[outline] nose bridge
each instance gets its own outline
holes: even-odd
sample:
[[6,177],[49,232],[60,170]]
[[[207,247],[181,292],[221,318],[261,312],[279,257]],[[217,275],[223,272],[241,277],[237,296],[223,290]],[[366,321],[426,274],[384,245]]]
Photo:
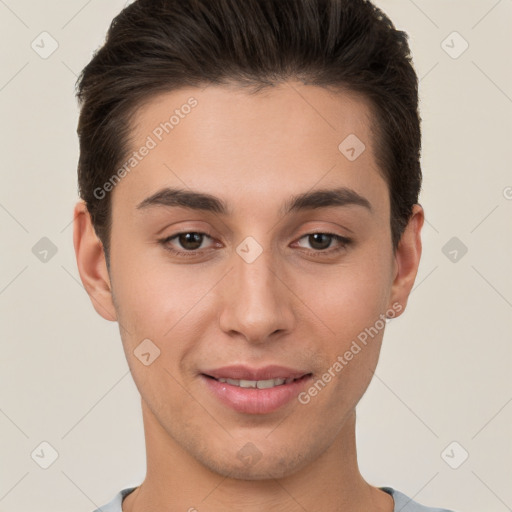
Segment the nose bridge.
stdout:
[[286,330],[290,328],[293,316],[290,308],[289,297],[279,275],[278,266],[270,250],[261,246],[249,237],[239,245],[233,255],[233,268],[229,275],[221,319],[221,328],[226,332],[236,331],[250,341],[257,342],[264,342],[274,332],[278,330]]

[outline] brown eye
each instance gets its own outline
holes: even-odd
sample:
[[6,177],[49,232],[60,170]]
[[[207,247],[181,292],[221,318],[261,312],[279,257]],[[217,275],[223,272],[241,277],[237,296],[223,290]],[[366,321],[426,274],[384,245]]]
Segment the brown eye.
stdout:
[[[315,232],[317,233],[311,233],[303,236],[300,240],[306,239],[313,251],[307,251],[311,254],[316,255],[320,255],[323,253],[330,254],[347,248],[347,247],[352,241],[345,237],[331,233]],[[333,241],[338,242],[337,246],[332,247],[331,245]],[[308,249],[308,247],[298,246]]]
[[175,255],[182,256],[196,256],[200,250],[205,249],[205,247],[201,247],[205,238],[212,240],[212,238],[209,234],[200,232],[180,232],[182,233],[177,233],[159,241],[165,249]]
[[176,236],[178,241],[184,249],[191,250],[195,250],[199,249],[202,243],[203,234],[194,232],[188,233],[182,233]]
[[313,249],[319,250],[323,250],[328,249],[334,236],[328,234],[322,233],[315,233],[308,235],[310,244]]

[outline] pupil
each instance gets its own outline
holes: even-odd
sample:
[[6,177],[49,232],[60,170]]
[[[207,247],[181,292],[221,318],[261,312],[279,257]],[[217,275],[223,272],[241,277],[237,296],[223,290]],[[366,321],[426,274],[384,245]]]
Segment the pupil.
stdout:
[[[182,246],[187,249],[193,250],[198,249],[201,245],[201,239],[202,235],[198,233],[187,233],[180,235],[179,240]],[[192,246],[187,245],[188,243],[192,243]]]
[[[316,233],[309,236],[313,238],[313,243],[310,242],[312,247],[313,247],[320,250],[328,248],[330,241],[330,235],[328,235],[320,233]],[[325,244],[320,243],[320,247],[314,245],[317,243],[318,238],[322,238],[320,237],[326,237],[327,243]]]

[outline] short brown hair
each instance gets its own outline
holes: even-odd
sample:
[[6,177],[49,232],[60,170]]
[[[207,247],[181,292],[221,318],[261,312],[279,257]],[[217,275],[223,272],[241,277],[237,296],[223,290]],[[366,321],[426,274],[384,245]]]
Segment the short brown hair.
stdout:
[[374,132],[377,163],[388,186],[391,208],[392,247],[395,251],[420,192],[422,177],[420,162],[421,140],[420,117],[418,111],[418,80],[412,64],[407,33],[397,30],[385,13],[366,0],[137,0],[115,17],[108,31],[105,42],[82,71],[77,82],[77,95],[81,109],[77,131],[80,145],[78,169],[79,195],[86,203],[95,230],[103,245],[108,262],[111,215],[110,193],[99,199],[95,191],[106,183],[126,157],[130,150],[131,121],[144,102],[158,94],[189,86],[234,83],[261,89],[289,79],[299,80],[306,84],[343,89],[363,94],[370,103],[375,121]]

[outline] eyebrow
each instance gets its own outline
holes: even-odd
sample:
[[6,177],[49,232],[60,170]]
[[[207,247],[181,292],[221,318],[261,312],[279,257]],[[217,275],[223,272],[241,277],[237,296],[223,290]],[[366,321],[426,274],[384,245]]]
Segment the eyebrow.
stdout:
[[[158,206],[169,207],[178,207],[215,213],[228,216],[232,215],[232,211],[224,200],[210,194],[188,190],[172,188],[163,188],[145,199],[137,205],[137,209],[145,209]],[[361,206],[373,213],[372,204],[353,189],[346,187],[339,187],[334,189],[319,189],[292,196],[283,206],[280,211],[281,216],[291,213],[311,209],[341,206]]]

